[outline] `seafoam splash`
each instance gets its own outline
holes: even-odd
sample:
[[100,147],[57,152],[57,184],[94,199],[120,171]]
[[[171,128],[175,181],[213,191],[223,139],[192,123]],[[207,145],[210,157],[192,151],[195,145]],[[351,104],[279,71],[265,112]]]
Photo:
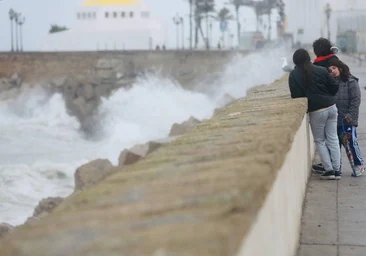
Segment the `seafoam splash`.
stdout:
[[34,208],[41,199],[51,196],[66,196],[72,192],[74,182],[73,175],[76,168],[82,164],[97,158],[107,158],[116,165],[119,153],[125,148],[154,139],[166,137],[173,123],[185,121],[191,116],[201,119],[210,118],[219,100],[223,95],[228,94],[236,98],[245,96],[248,89],[255,85],[268,83],[283,75],[280,58],[283,57],[284,51],[271,50],[260,53],[254,53],[247,56],[237,56],[227,66],[215,83],[210,85],[211,90],[203,90],[195,92],[185,90],[177,83],[160,75],[148,75],[137,80],[133,87],[129,90],[121,89],[117,91],[109,98],[102,101],[98,117],[100,121],[101,135],[98,140],[89,140],[79,131],[80,125],[77,119],[68,115],[63,98],[60,94],[49,95],[40,89],[33,89],[23,93],[15,99],[0,102],[0,116],[2,123],[0,131],[0,222],[7,222],[16,225],[23,223],[27,217],[31,216]]

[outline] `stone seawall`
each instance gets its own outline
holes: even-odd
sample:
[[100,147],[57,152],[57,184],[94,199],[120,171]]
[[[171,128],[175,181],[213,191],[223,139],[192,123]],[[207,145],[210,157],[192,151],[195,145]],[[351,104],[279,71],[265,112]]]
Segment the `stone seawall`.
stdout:
[[[272,241],[253,241],[268,246],[261,248],[252,243],[248,247],[245,240],[257,235],[258,229],[273,234],[275,230],[282,233],[275,233],[280,237],[296,234],[296,226],[300,220],[290,214],[291,207],[277,208],[273,217],[274,222],[269,221],[263,230],[262,216],[269,216],[267,209],[272,209],[279,198],[283,200],[296,190],[296,196],[287,201],[296,207],[294,216],[298,216],[301,209],[304,185],[288,187],[282,197],[273,196],[272,191],[277,191],[277,184],[290,185],[282,180],[290,174],[292,178],[296,178],[296,169],[286,167],[289,155],[292,163],[299,157],[304,157],[303,165],[308,165],[310,161],[308,127],[305,119],[307,104],[305,99],[290,100],[286,82],[283,80],[254,90],[245,98],[238,101],[215,114],[210,120],[205,121],[170,144],[163,146],[144,159],[133,165],[121,168],[118,172],[99,184],[67,198],[52,214],[37,222],[26,224],[16,229],[0,241],[0,255],[39,255],[121,255],[138,256],[142,255],[191,256],[227,256],[245,252],[247,247],[248,252],[261,251],[257,256],[274,255],[289,256],[296,246],[292,243],[283,255],[276,252],[285,252]],[[285,227],[277,226],[285,220],[280,214],[291,217],[291,225]],[[302,152],[294,153],[294,145],[306,148]],[[306,166],[300,182],[306,183]],[[287,246],[283,239],[279,246]],[[281,201],[281,206],[287,202]]]
[[[237,52],[229,51],[113,51],[109,52],[46,52],[14,53],[0,53],[0,78],[10,76],[15,73],[19,73],[27,83],[37,83],[53,79],[60,76],[93,77],[112,78],[118,75],[125,78],[126,80],[140,73],[148,71],[158,71],[165,75],[170,76],[178,81],[184,86],[189,86],[200,80],[205,75],[221,71],[224,65],[228,63]],[[245,55],[248,52],[238,52]]]

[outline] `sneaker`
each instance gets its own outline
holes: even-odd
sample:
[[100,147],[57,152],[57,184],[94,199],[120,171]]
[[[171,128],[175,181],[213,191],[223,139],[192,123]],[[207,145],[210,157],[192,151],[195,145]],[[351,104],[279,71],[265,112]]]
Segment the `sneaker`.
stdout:
[[365,171],[365,169],[363,165],[359,165],[361,166],[355,166],[356,176],[353,172],[352,175],[354,177],[358,177],[362,175]]
[[321,163],[317,164],[312,165],[312,167],[313,171],[319,174],[324,174],[326,171]]
[[335,178],[336,180],[340,180],[342,176],[342,172],[340,171],[336,171],[335,174]]
[[327,180],[335,180],[335,172],[333,171],[327,171],[319,177],[322,179]]

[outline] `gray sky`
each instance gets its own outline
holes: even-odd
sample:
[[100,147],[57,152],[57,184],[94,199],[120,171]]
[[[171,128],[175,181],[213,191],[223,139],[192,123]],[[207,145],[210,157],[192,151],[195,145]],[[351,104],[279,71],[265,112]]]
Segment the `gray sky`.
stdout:
[[[27,50],[38,50],[42,42],[47,34],[51,24],[55,24],[64,25],[70,28],[75,21],[75,9],[84,0],[0,0],[0,51],[6,51],[10,49],[10,22],[8,16],[8,12],[10,8],[22,13],[26,18],[23,31],[24,39],[24,48]],[[149,6],[152,12],[163,19],[168,24],[169,42],[168,47],[175,47],[175,27],[172,21],[172,17],[178,12],[182,15],[188,15],[188,4],[186,0],[142,0],[145,4]],[[246,30],[253,30],[255,27],[255,16],[252,10],[248,8],[243,8],[242,12],[242,16],[247,22]],[[217,45],[219,34],[219,24],[213,24],[213,37],[214,45]],[[216,9],[218,10],[222,8],[227,0],[216,0]],[[236,28],[235,22],[228,26],[234,32]],[[186,45],[188,45],[188,25],[186,25],[186,32],[187,40]],[[229,6],[230,10],[234,13],[233,7]],[[185,23],[188,24],[188,16]]]

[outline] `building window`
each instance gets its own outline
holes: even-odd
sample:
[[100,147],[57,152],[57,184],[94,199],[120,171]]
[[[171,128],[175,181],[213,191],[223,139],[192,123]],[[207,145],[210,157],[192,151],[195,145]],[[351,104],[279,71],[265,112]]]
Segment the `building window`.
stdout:
[[130,12],[130,17],[133,18],[134,14],[133,12]]
[[86,19],[86,15],[87,17],[86,13],[82,13],[82,19]]
[[92,18],[92,14],[90,13],[88,13],[88,19],[91,19]]
[[121,17],[124,18],[125,16],[125,12],[121,12]]
[[114,18],[117,18],[117,12],[114,12],[113,15]]
[[77,19],[81,19],[81,14],[79,13],[77,13]]
[[109,13],[107,12],[105,12],[105,18],[109,18]]
[[93,12],[93,19],[96,19],[96,14],[97,13]]

